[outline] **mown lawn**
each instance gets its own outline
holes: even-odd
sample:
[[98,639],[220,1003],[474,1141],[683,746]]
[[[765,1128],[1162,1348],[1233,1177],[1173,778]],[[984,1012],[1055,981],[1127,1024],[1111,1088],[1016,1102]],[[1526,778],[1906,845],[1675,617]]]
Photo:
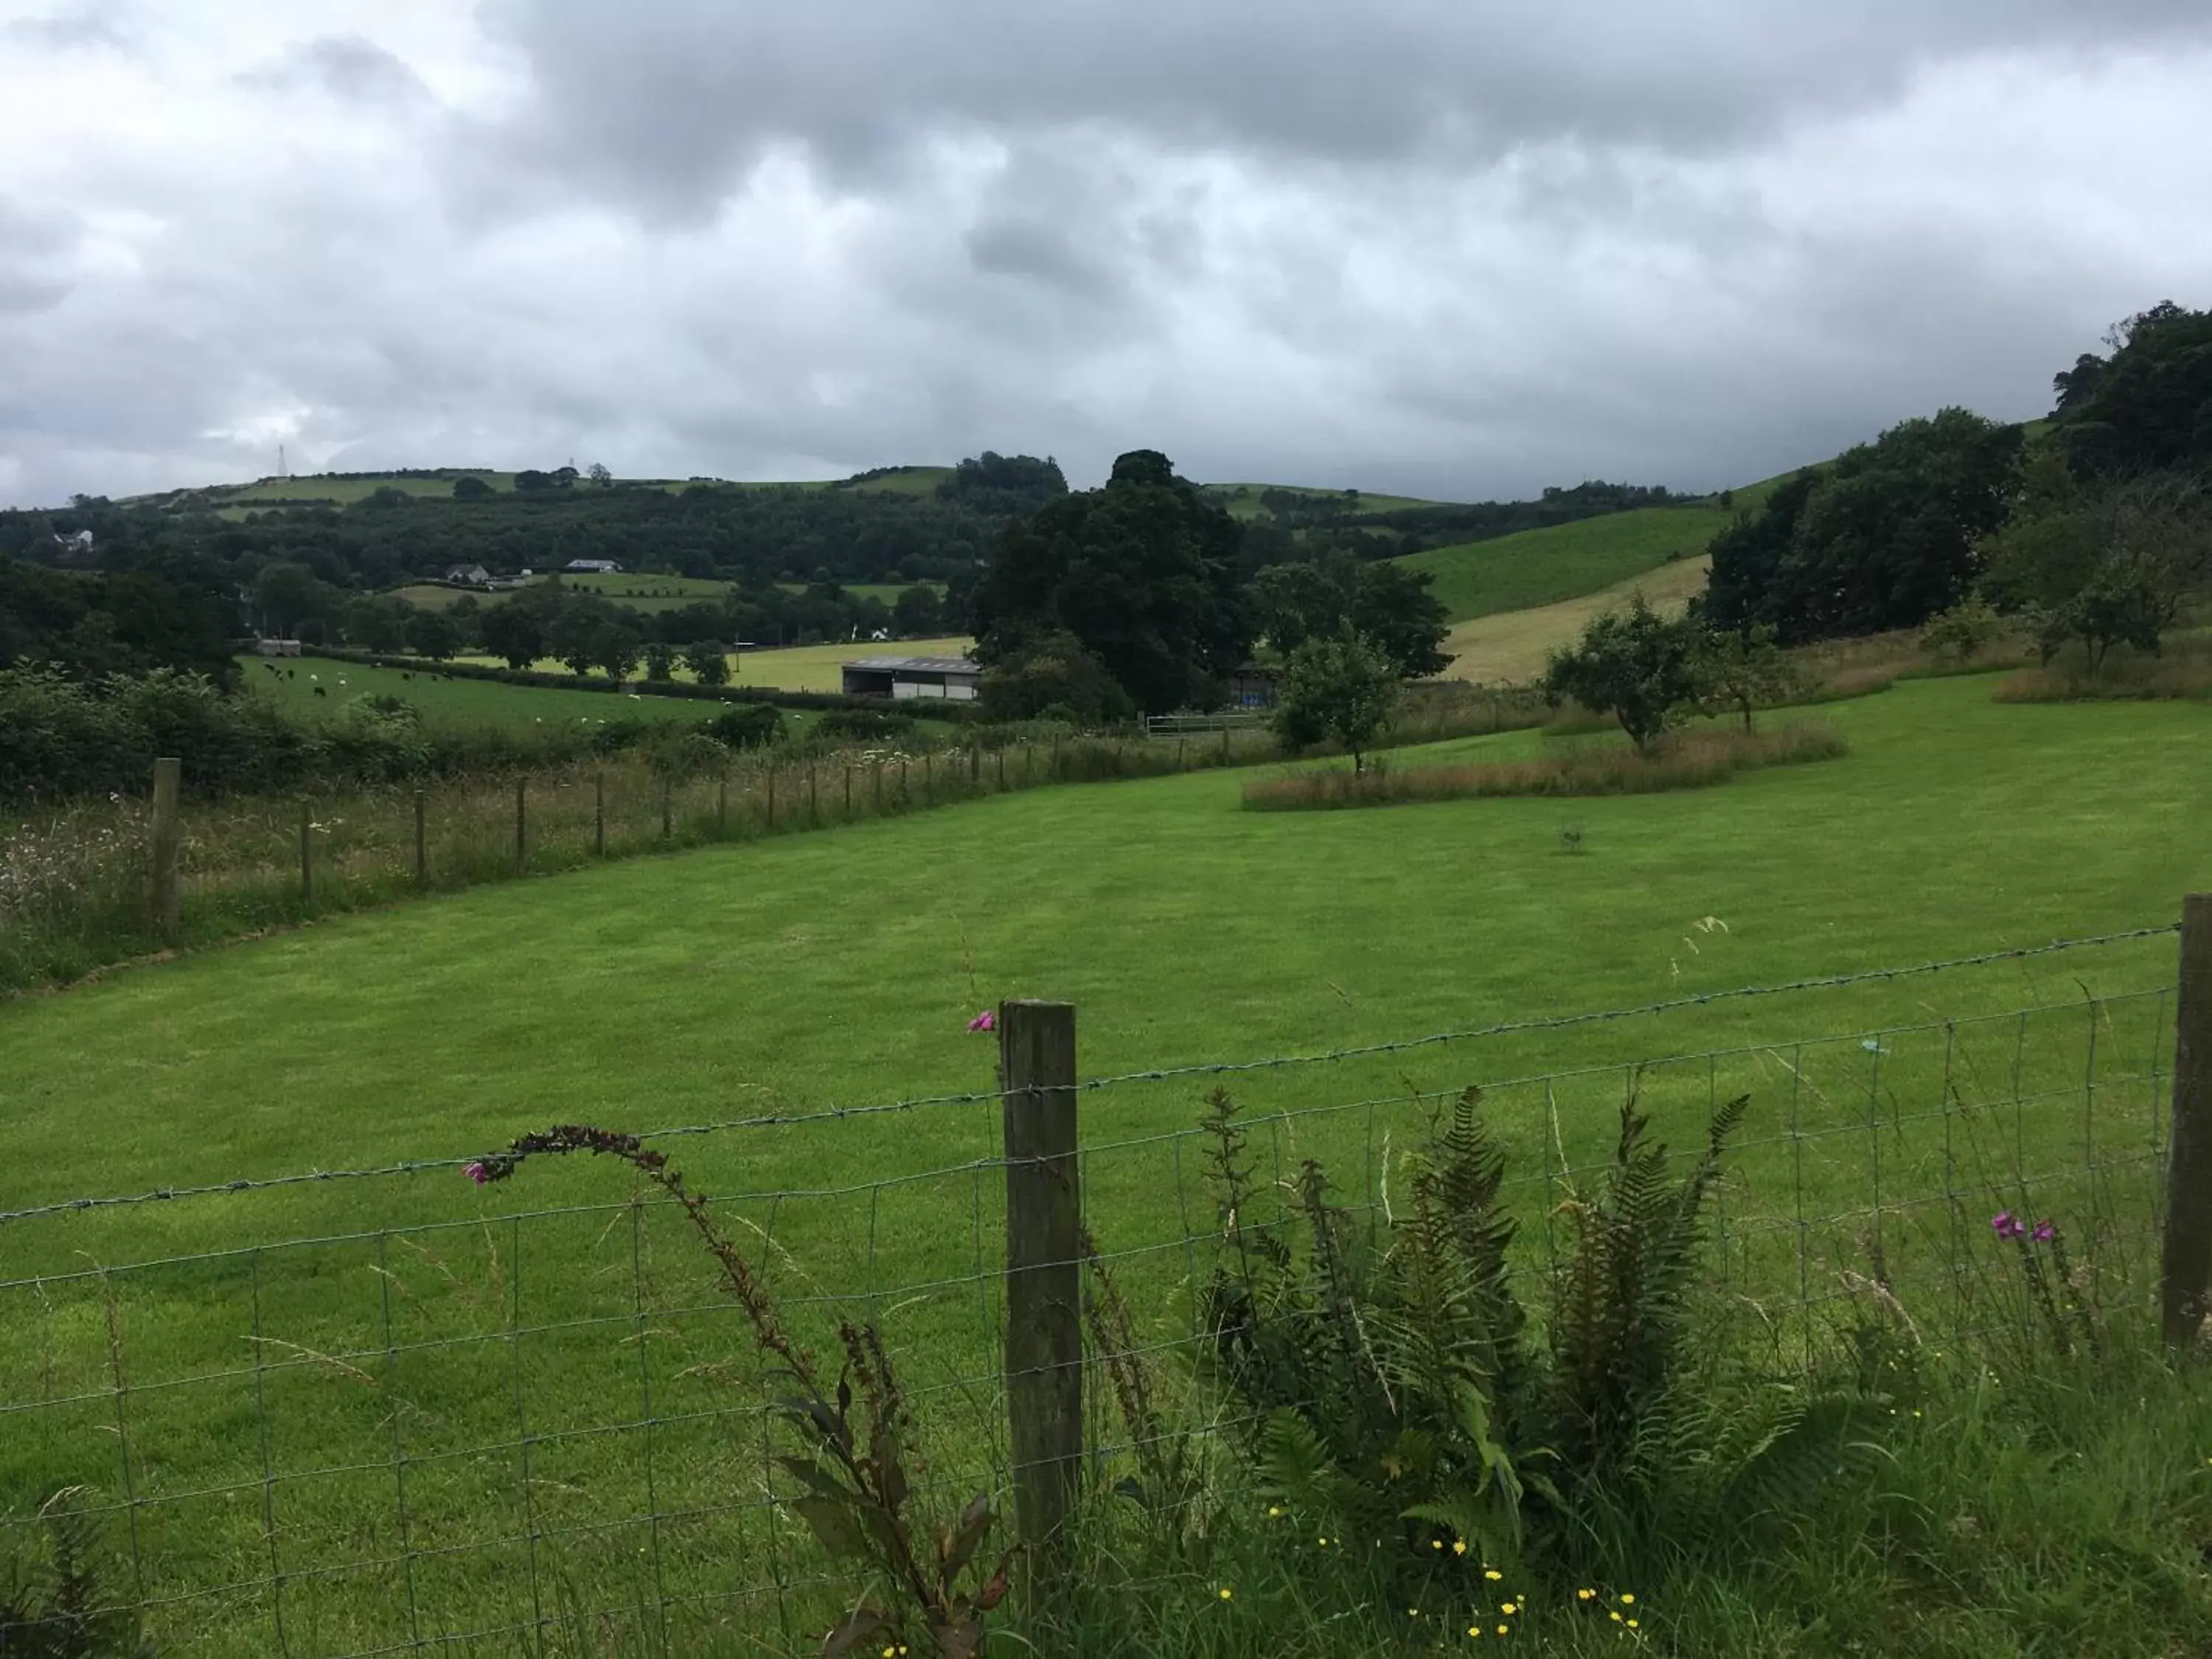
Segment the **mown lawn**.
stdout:
[[[1574,802],[1495,800],[1315,815],[1240,812],[1234,772],[1013,795],[952,811],[501,887],[324,925],[0,1007],[1,1211],[89,1194],[472,1154],[556,1121],[653,1128],[989,1090],[994,1053],[967,1018],[1006,995],[1075,1001],[1085,1075],[1337,1048],[2172,921],[2184,890],[2212,883],[2212,726],[2197,707],[2000,707],[1983,678],[1914,684],[1822,711],[1854,744],[1850,757],[1681,795]],[[757,1492],[759,1458],[714,1366],[745,1348],[695,1252],[665,1215],[632,1214],[620,1170],[578,1164],[479,1189],[451,1170],[4,1223],[0,1403],[58,1400],[0,1433],[0,1507],[69,1480],[116,1489],[112,1329],[131,1367],[136,1491],[166,1499],[139,1517],[157,1589],[265,1577],[260,1425],[268,1425],[277,1555],[289,1571],[362,1561],[293,1589],[292,1615],[364,1646],[405,1638],[390,1459],[404,1446],[417,1615],[445,1631],[528,1618],[520,1528],[611,1527],[543,1547],[586,1596],[623,1602],[650,1560],[687,1594],[788,1551],[726,1506]],[[1628,1078],[1620,1070],[1517,1087],[1512,1079],[1687,1054],[1639,1085],[1677,1145],[1726,1092],[1753,1097],[1727,1194],[1731,1282],[1786,1310],[1879,1242],[1921,1316],[1941,1318],[1942,1188],[2014,1174],[2070,1217],[2085,1161],[2110,1162],[2116,1204],[2140,1222],[2170,1009],[2151,998],[2094,1008],[2086,1000],[2169,986],[2173,945],[2160,940],[1227,1079],[1253,1110],[1359,1106],[1261,1131],[1255,1145],[1269,1173],[1323,1157],[1348,1202],[1375,1195],[1421,1115],[1411,1097],[1481,1081],[1518,1175],[1599,1156]],[[991,1100],[665,1142],[723,1208],[790,1297],[841,1293],[886,1320],[948,1474],[994,1462],[989,1373],[998,1218],[997,1105]],[[1146,1330],[1173,1332],[1185,1230],[1210,1224],[1188,1127],[1211,1079],[1121,1085],[1082,1096],[1089,1219],[1124,1265]],[[252,1589],[179,1605],[167,1623],[210,1652],[257,1651],[274,1607]],[[270,1249],[125,1275],[68,1280],[34,1276],[263,1243]],[[1545,740],[1528,733],[1438,746],[1433,758],[1515,751]],[[648,1529],[644,1480],[658,1467],[652,1506],[713,1513]],[[641,1462],[641,1385],[664,1425]],[[1537,1187],[1523,1232],[1532,1253],[1549,1237]],[[543,1442],[517,1471],[518,1412]],[[1941,1024],[2050,1004],[2030,1020]],[[284,1249],[280,1240],[356,1234],[354,1243]]]

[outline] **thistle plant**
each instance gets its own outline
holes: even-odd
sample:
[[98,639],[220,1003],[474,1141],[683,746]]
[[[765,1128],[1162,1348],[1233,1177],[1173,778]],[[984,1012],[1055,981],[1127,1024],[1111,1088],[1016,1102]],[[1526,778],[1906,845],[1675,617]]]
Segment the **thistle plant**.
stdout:
[[775,1462],[804,1492],[784,1501],[835,1558],[866,1564],[890,1597],[864,1596],[823,1638],[823,1659],[904,1649],[910,1629],[918,1625],[944,1659],[969,1659],[981,1647],[984,1617],[1003,1601],[1008,1589],[1011,1550],[986,1575],[981,1552],[996,1521],[987,1495],[977,1492],[955,1516],[933,1526],[915,1513],[913,1481],[927,1466],[912,1443],[914,1421],[880,1334],[872,1323],[839,1322],[842,1368],[833,1388],[816,1356],[792,1335],[755,1267],[714,1221],[705,1196],[691,1189],[663,1154],[628,1133],[568,1124],[520,1138],[504,1150],[470,1163],[463,1173],[480,1185],[506,1181],[531,1158],[584,1152],[623,1161],[676,1201],[714,1258],[788,1394],[772,1408],[806,1449],[807,1455],[779,1455]]

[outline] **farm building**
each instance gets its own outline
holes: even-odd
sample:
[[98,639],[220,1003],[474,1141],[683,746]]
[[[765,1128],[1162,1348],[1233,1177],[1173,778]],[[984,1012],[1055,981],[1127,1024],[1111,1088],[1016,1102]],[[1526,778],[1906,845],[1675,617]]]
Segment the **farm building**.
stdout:
[[932,699],[972,701],[978,696],[981,667],[966,658],[871,656],[846,662],[842,665],[842,688],[846,695],[888,697],[898,700]]
[[480,563],[449,567],[445,573],[444,580],[450,585],[479,586],[489,586],[493,579],[488,569]]
[[580,574],[618,574],[623,568],[618,562],[609,560],[578,558],[568,562],[563,568],[565,572]]
[[301,653],[301,641],[296,639],[263,637],[257,639],[257,652],[264,657],[299,657]]
[[1269,664],[1245,663],[1230,676],[1229,701],[1231,707],[1246,709],[1271,708],[1277,702],[1279,671]]

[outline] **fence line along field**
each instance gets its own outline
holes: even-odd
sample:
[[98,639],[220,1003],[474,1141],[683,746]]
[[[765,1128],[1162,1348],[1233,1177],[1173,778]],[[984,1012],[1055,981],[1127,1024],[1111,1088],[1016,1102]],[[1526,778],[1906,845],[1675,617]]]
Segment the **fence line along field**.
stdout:
[[[966,653],[974,642],[965,635],[882,642],[854,642],[743,651],[729,654],[730,684],[787,691],[838,692],[842,689],[842,665],[863,656],[879,655],[959,657]],[[563,665],[550,657],[531,665],[537,672],[552,673],[568,672]],[[491,664],[500,660],[486,656],[468,656],[463,660]],[[692,675],[678,662],[675,678],[688,680]]]

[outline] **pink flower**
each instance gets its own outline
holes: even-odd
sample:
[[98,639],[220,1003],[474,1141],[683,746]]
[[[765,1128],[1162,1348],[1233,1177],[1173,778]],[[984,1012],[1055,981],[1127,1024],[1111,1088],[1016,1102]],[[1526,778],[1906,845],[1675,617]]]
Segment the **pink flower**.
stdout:
[[1990,1224],[1996,1236],[2002,1239],[2016,1239],[2026,1236],[2029,1229],[2009,1210],[1999,1213],[1991,1218]]
[[977,1014],[968,1023],[967,1029],[969,1032],[989,1032],[995,1030],[995,1015],[992,1011],[987,1010]]
[[487,1184],[491,1177],[487,1166],[480,1160],[464,1166],[463,1174],[479,1185]]
[[2056,1238],[2055,1224],[2046,1220],[2036,1223],[2032,1236],[2035,1242],[2041,1243],[2052,1243]]

